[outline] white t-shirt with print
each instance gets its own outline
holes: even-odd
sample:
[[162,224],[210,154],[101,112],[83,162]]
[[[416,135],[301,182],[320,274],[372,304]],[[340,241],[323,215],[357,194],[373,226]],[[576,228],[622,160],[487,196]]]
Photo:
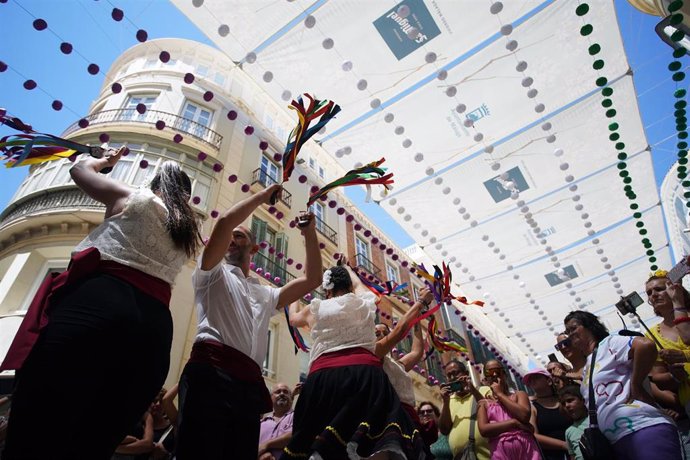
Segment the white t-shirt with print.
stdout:
[[[593,383],[599,428],[606,437],[614,444],[625,436],[650,426],[666,423],[674,424],[672,420],[666,416],[657,408],[638,400],[626,404],[630,394],[630,380],[632,373],[633,362],[628,356],[634,337],[614,336],[608,336],[599,343],[593,378]],[[581,389],[586,405],[589,400],[589,370],[591,359],[590,354],[587,359],[587,364],[583,371],[583,382]]]

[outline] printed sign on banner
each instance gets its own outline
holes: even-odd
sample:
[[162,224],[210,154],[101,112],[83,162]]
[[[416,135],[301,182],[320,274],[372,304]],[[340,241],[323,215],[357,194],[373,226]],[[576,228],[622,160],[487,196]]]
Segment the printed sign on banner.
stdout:
[[514,167],[504,173],[506,175],[498,175],[484,182],[484,185],[496,203],[500,202],[511,197],[511,188],[513,188],[519,192],[522,192],[530,188],[522,172],[519,167]]
[[405,0],[397,5],[373,22],[374,25],[396,58],[400,60],[440,34],[440,31],[423,0]]

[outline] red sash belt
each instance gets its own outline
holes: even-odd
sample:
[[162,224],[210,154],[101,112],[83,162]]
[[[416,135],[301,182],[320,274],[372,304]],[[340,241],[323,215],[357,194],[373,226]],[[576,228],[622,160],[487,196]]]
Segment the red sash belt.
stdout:
[[320,356],[311,364],[309,372],[312,373],[322,369],[355,365],[366,365],[382,367],[382,360],[377,357],[371,352],[361,347],[355,347],[324,354]]
[[194,343],[190,356],[189,363],[202,363],[209,364],[223,370],[232,378],[249,383],[256,383],[262,405],[260,413],[266,413],[273,410],[273,406],[270,394],[263,379],[261,367],[252,359],[243,353],[220,342],[212,340],[202,340]]
[[171,287],[169,283],[133,268],[111,261],[101,261],[99,249],[89,248],[73,255],[67,270],[59,274],[53,273],[46,277],[40,286],[22,322],[3,362],[0,366],[0,371],[16,369],[20,369],[35,343],[42,329],[48,324],[51,301],[66,288],[73,285],[84,278],[97,273],[108,274],[126,282],[164,304],[168,307],[171,295]]

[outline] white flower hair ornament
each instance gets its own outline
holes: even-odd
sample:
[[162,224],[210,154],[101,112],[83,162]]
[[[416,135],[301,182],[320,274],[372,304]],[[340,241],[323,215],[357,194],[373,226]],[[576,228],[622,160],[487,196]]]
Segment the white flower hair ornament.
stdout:
[[325,290],[331,290],[334,288],[334,284],[331,280],[332,274],[331,269],[327,270],[323,273],[322,284],[322,288]]

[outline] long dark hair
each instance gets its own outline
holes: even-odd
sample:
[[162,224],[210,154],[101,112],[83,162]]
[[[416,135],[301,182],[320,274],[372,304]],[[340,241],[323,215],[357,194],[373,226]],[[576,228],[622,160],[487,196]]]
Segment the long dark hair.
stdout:
[[168,211],[168,216],[166,222],[166,228],[170,234],[176,246],[183,249],[189,258],[194,256],[201,240],[197,217],[188,202],[191,196],[191,180],[175,161],[166,161],[160,167],[157,173],[151,182],[150,189],[154,192],[158,192]]
[[605,325],[601,322],[596,315],[586,311],[572,311],[564,318],[564,324],[565,324],[574,319],[581,325],[592,333],[598,343],[609,335],[609,332]]

